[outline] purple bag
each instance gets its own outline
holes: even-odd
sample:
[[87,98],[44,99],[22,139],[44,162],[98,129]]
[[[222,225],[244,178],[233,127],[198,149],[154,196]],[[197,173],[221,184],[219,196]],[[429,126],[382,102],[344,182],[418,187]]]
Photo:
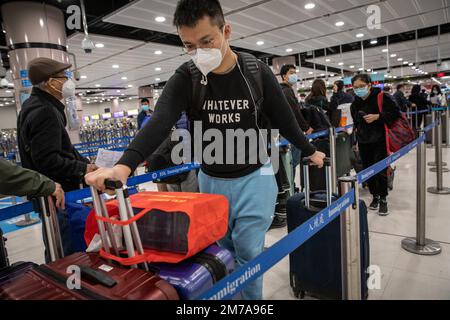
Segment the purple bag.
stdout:
[[171,284],[177,291],[181,300],[194,300],[213,286],[217,282],[232,272],[233,272],[235,265],[234,259],[230,252],[215,245],[212,245],[200,253],[178,264],[158,263],[151,264],[151,268],[158,276]]

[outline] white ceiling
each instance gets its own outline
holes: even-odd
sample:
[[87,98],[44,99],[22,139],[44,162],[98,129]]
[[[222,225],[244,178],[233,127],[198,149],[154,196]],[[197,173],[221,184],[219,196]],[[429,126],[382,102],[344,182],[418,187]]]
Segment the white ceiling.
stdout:
[[[370,69],[387,68],[387,60],[389,55],[390,66],[400,66],[403,62],[416,63],[416,41],[408,41],[391,45],[387,54],[381,51],[386,48],[381,46],[366,48],[364,51],[365,69]],[[422,62],[437,60],[438,56],[438,49],[440,46],[441,54],[441,59],[450,59],[450,34],[445,34],[441,36],[440,45],[438,45],[436,37],[423,38],[418,41],[418,63]],[[362,66],[362,56],[361,51],[354,51],[342,54],[330,55],[326,57],[321,57],[314,60],[318,64],[322,64],[341,69],[340,62],[344,63],[343,68],[347,70],[352,70],[358,71]],[[450,70],[449,66],[446,62],[439,70],[434,63],[428,72],[433,72],[446,70]],[[404,70],[406,75],[411,74],[415,73],[409,66]],[[313,58],[306,61],[314,63]],[[396,54],[396,57],[391,57],[390,54]],[[404,61],[397,61],[401,58]],[[349,67],[354,65],[353,69]],[[326,59],[330,59],[329,63]]]
[[[323,48],[356,41],[356,34],[361,33],[365,35],[361,40],[375,38],[381,36],[409,31],[450,22],[450,0],[307,0],[268,0],[264,1],[238,0],[221,0],[227,22],[231,23],[233,31],[231,44],[236,46],[278,55],[287,55],[286,48],[292,48],[294,53]],[[103,21],[146,29],[176,34],[176,30],[172,25],[172,17],[178,0],[138,0],[106,17]],[[366,27],[368,16],[366,12],[367,7],[372,4],[379,5],[381,12],[381,30],[370,30]],[[315,8],[307,11],[304,6],[308,1],[316,4]],[[158,16],[164,16],[167,20],[163,23],[157,23],[154,19]],[[337,21],[346,22],[342,28],[334,26]],[[264,45],[258,46],[255,42],[264,40]]]
[[[231,44],[236,46],[283,56],[301,52],[355,42],[357,33],[365,33],[364,40],[450,22],[450,0],[278,0],[221,0],[227,20],[231,23],[233,31]],[[81,47],[81,41],[84,35],[77,32],[68,39],[69,51],[75,53],[81,74],[88,77],[77,82],[77,88],[88,87],[95,88],[98,83],[100,91],[103,87],[126,88],[117,93],[117,89],[104,91],[105,96],[137,95],[139,86],[153,84],[168,80],[177,67],[189,59],[179,47],[91,34],[92,40],[96,43],[103,43],[105,48],[95,48],[91,54],[85,54]],[[172,17],[178,0],[137,0],[106,17],[103,21],[140,28],[176,34],[176,30],[172,25]],[[355,65],[355,72],[361,67],[361,52],[352,52],[339,56],[329,56],[331,62],[327,63],[324,58],[315,60],[317,63],[340,69],[338,62],[343,61],[345,69],[349,70],[348,66]],[[437,37],[432,37],[419,40],[419,60],[424,61],[437,59]],[[392,64],[401,64],[395,60],[399,57],[415,62],[415,41],[391,45],[391,53],[397,53],[397,58],[391,59]],[[366,68],[386,68],[386,54],[381,52],[381,47],[365,50]],[[382,30],[368,30],[365,26],[367,18],[366,9],[369,4],[378,4],[381,10]],[[441,49],[442,58],[450,58],[450,34],[442,36]],[[324,71],[315,72],[310,69],[300,68],[300,78],[320,77]],[[314,2],[317,6],[312,10],[305,10],[304,5],[308,2]],[[156,16],[166,16],[166,21],[160,24],[155,21]],[[436,71],[436,66],[425,66],[425,71],[432,72]],[[335,26],[335,21],[344,21],[345,25],[340,28]],[[403,75],[415,73],[409,68],[404,68]],[[266,42],[262,47],[255,44],[258,40]],[[13,96],[0,89],[0,95]],[[163,51],[162,55],[155,55],[156,50]],[[119,69],[112,69],[113,64],[119,65]],[[287,47],[294,50],[290,53],[286,52]],[[442,68],[450,69],[445,63]],[[162,71],[155,71],[158,66]]]

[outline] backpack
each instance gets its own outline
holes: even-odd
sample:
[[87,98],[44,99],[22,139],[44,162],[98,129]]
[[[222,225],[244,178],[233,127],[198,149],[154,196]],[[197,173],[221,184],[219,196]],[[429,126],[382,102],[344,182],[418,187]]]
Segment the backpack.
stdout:
[[[238,57],[239,64],[248,83],[256,105],[257,125],[262,129],[271,129],[270,121],[265,115],[263,111],[264,93],[263,87],[262,72],[258,62],[257,58],[252,55],[247,53],[239,52]],[[192,121],[200,120],[200,115],[206,95],[207,86],[203,84],[202,79],[203,75],[191,59],[181,67],[187,71],[191,78],[192,90],[191,104],[187,111],[188,118],[191,123],[191,128],[194,128]]]
[[[394,153],[398,151],[410,143],[415,139],[415,135],[409,123],[404,114],[400,114],[400,117],[396,120],[389,126],[385,123],[385,130],[387,151],[388,155]],[[383,107],[384,93],[380,92],[378,95],[378,105],[380,113],[384,112],[383,111]]]
[[332,125],[328,117],[323,109],[317,106],[309,104],[305,104],[304,108],[302,108],[302,112],[310,127],[314,129],[314,132],[317,132],[329,129]]

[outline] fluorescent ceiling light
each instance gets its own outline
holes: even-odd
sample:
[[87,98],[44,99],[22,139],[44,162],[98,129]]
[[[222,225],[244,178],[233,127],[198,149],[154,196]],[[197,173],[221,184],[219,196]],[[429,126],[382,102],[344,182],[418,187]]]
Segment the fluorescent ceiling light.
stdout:
[[355,36],[358,38],[360,38],[364,37],[364,34],[362,33],[360,33]]
[[337,21],[339,22],[335,22],[337,23],[335,24],[337,27],[341,27],[345,25],[345,22],[341,21]]
[[119,65],[115,64],[111,66],[113,67],[111,68],[118,69],[119,67]]
[[288,52],[288,53],[293,51],[293,49],[292,48],[288,48],[287,50],[286,48],[286,52]]
[[259,46],[260,46],[264,45],[264,41],[258,41],[255,43]]
[[166,18],[162,16],[159,16],[155,18],[155,21],[161,23],[166,21]]
[[106,46],[102,43],[96,43],[95,46],[97,48],[103,48]]
[[307,3],[304,7],[305,9],[310,10],[315,8],[317,6],[313,3]]
[[160,50],[158,50],[153,53],[156,55],[161,55],[163,52]]

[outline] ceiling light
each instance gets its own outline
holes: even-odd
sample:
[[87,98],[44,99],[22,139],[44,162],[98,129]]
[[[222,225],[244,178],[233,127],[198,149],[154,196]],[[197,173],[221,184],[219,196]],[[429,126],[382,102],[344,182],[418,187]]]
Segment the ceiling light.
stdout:
[[111,66],[113,67],[111,68],[118,69],[119,67],[119,65],[115,64]]
[[391,54],[390,57],[393,58],[397,57],[397,54]]
[[367,72],[371,72],[373,70],[371,69],[367,69]]
[[314,73],[311,71],[310,70],[309,75],[312,75]]
[[105,94],[103,93],[100,95],[105,96]]
[[11,91],[9,90],[4,91],[7,93],[11,93]]
[[412,63],[407,64],[410,66],[411,66],[415,65]]
[[332,60],[328,58],[324,61],[329,62]]
[[86,75],[82,75],[81,78],[82,79],[87,79],[87,76]]
[[95,87],[101,87],[101,85],[100,84],[96,84]]
[[383,53],[387,53],[389,50],[386,48],[382,50]]
[[330,77],[334,77],[336,75],[334,74],[330,74]]
[[288,53],[293,51],[293,49],[292,48],[288,48],[287,47],[286,52],[288,52]]
[[258,41],[255,43],[259,46],[260,46],[264,45],[264,41]]
[[408,61],[404,61],[403,64],[406,65],[408,64]]
[[359,68],[359,71],[364,71],[364,69],[363,68]]
[[159,78],[155,78],[155,81],[160,81],[162,79]]
[[417,68],[414,66],[412,66],[411,69],[415,70]]
[[324,77],[326,75],[322,73],[322,74],[319,75],[322,77]]
[[160,71],[163,70],[159,67],[156,67],[155,70],[156,71]]
[[117,94],[118,93],[122,92],[120,90],[116,90]]
[[121,77],[121,80],[127,80],[127,77],[123,76],[125,77]]
[[161,55],[163,52],[160,50],[158,50],[153,53],[156,55]]
[[342,66],[345,64],[343,62],[338,62],[340,63],[337,65]]
[[364,34],[362,33],[360,33],[355,36],[358,38],[360,38],[364,37]]
[[317,6],[313,3],[307,3],[304,7],[305,9],[310,10],[315,8]]
[[345,22],[341,21],[339,21],[334,24],[338,27],[341,27],[345,25]]
[[355,67],[356,66],[353,65],[349,66],[350,69],[354,69]]
[[155,21],[161,23],[166,21],[166,18],[162,16],[159,16],[155,18]]
[[374,39],[375,40],[371,40],[370,43],[370,44],[374,45],[378,43],[378,40]]
[[134,86],[130,84],[126,87],[131,88]]
[[397,61],[401,62],[402,60],[403,62],[403,58],[398,58]]
[[104,48],[104,44],[102,43],[96,43],[95,46],[97,48]]
[[123,94],[122,92],[121,96],[125,96],[124,92]]

